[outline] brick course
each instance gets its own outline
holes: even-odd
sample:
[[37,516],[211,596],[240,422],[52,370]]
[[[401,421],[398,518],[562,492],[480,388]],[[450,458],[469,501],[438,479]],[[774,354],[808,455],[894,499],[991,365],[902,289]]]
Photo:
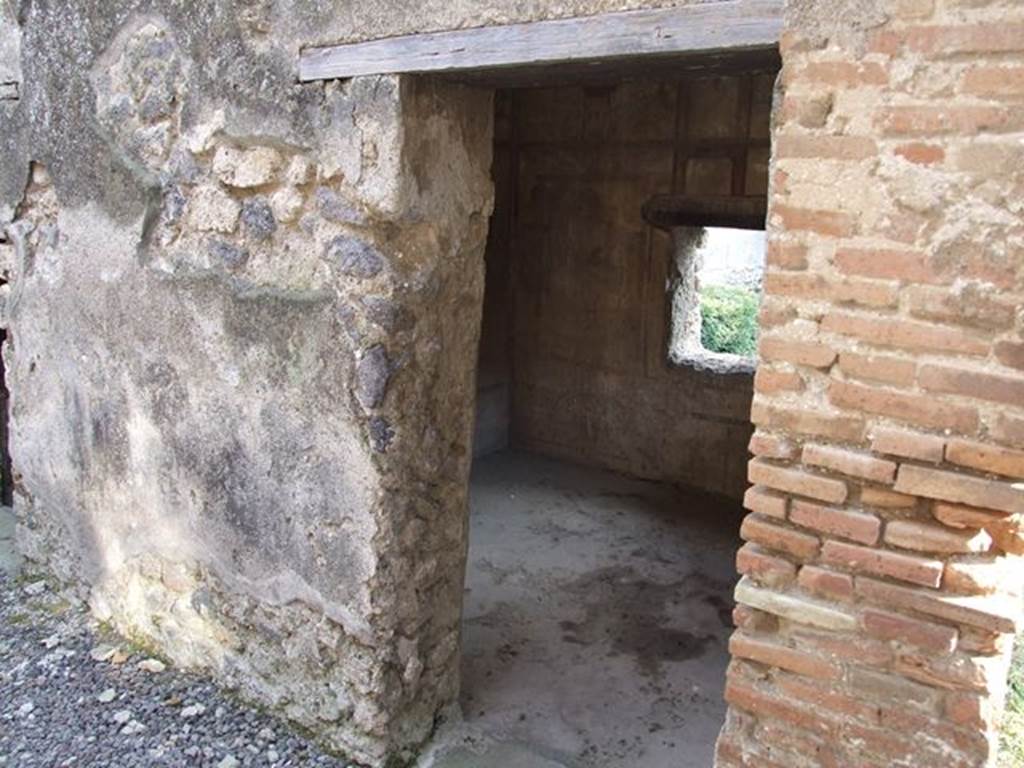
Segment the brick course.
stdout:
[[744,498],[744,507],[750,511],[784,520],[790,499],[783,495],[761,486],[752,486],[746,492]]
[[779,557],[772,556],[753,544],[747,544],[738,551],[736,566],[739,573],[751,576],[760,583],[771,586],[783,586],[793,581],[796,577],[796,567],[789,561]]
[[869,608],[862,613],[862,622],[867,633],[873,637],[886,640],[895,640],[935,651],[950,653],[955,649],[958,633],[956,629],[950,626],[921,621],[896,613]]
[[750,462],[748,476],[751,482],[765,485],[778,491],[806,496],[831,502],[841,502],[846,499],[848,491],[844,482],[815,474],[772,465],[760,459],[755,459]]
[[832,381],[828,391],[829,399],[835,406],[850,410],[858,410],[926,428],[955,430],[964,434],[975,434],[978,422],[978,415],[976,407],[946,402],[936,402],[935,398],[922,394],[910,393],[840,381]]
[[839,448],[814,444],[808,444],[803,447],[802,460],[805,465],[819,467],[843,474],[889,485],[894,481],[897,465],[892,461],[881,459],[871,455]]
[[800,569],[798,577],[798,582],[801,588],[809,592],[834,599],[847,601],[852,599],[854,594],[853,580],[850,575],[808,565]]
[[1024,376],[992,373],[960,366],[929,364],[921,367],[918,378],[920,386],[924,389],[935,393],[952,394],[1020,407],[1024,399]]
[[957,465],[1013,478],[1024,478],[1024,452],[976,442],[958,439],[948,442],[945,455],[948,461]]
[[943,570],[943,563],[939,560],[888,550],[855,545],[830,540],[826,541],[822,553],[822,562],[840,568],[844,568],[857,573],[866,573],[885,576],[925,586],[936,587],[940,586]]
[[800,500],[792,500],[789,518],[795,524],[826,534],[870,545],[878,541],[881,530],[881,521],[877,516],[862,512],[825,506]]
[[772,642],[759,640],[737,633],[731,638],[729,648],[733,656],[788,670],[804,676],[829,680],[834,680],[842,676],[842,666],[803,651]]
[[945,442],[943,438],[932,435],[921,434],[903,430],[884,427],[880,427],[872,431],[871,438],[871,444],[872,450],[878,453],[887,454],[934,463],[940,463],[944,459]]
[[816,556],[820,543],[817,537],[760,518],[756,515],[749,515],[744,519],[739,535],[746,541],[758,544],[770,550],[791,555],[796,558],[811,559]]
[[958,502],[1013,513],[1024,513],[1024,489],[1015,484],[959,473],[903,464],[899,469],[895,486],[895,491],[946,501]]

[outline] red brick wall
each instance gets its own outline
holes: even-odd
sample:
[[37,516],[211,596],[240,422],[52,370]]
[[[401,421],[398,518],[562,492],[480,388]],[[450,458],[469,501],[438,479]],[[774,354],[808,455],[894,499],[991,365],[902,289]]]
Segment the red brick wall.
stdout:
[[755,425],[744,537],[726,696],[731,708],[716,754],[720,768],[786,766],[983,766],[992,761],[1012,636],[1020,618],[1024,529],[1024,252],[1024,4],[979,0],[891,0],[888,20],[856,36],[803,35],[792,25],[782,41],[784,63],[776,105],[762,357],[752,414]]

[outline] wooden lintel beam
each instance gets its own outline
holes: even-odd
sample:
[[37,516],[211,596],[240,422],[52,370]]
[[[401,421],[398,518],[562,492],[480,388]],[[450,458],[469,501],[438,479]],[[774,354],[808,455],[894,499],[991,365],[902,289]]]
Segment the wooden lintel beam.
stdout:
[[645,203],[642,210],[643,217],[650,225],[663,229],[671,229],[675,227],[717,227],[758,230],[766,229],[766,199],[762,197],[727,197],[672,195],[656,195]]
[[404,73],[452,73],[476,70],[542,66],[566,63],[599,63],[617,60],[707,52],[772,48],[777,45],[782,27],[782,0],[725,0],[664,9],[629,11],[564,19],[403,36],[359,43],[306,48],[300,54],[299,75],[301,81],[347,78],[364,75]]

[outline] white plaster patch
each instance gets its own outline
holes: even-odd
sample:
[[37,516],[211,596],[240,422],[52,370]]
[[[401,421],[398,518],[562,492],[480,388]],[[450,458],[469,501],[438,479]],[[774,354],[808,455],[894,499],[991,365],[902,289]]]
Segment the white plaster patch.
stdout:
[[241,149],[229,146],[220,146],[214,156],[213,169],[218,178],[226,185],[238,188],[249,188],[263,186],[273,182],[282,163],[281,154],[271,147],[255,147],[247,149]]
[[236,230],[241,208],[238,202],[221,190],[212,186],[205,186],[196,190],[188,204],[190,225],[197,230],[203,232],[216,232],[228,234]]

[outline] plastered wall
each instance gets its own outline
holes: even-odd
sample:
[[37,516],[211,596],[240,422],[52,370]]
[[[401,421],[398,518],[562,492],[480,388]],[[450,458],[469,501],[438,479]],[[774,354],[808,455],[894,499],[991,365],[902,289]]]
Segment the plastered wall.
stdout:
[[0,317],[8,333],[3,352],[8,387],[18,546],[31,563],[125,634],[152,644],[179,666],[199,669],[316,733],[331,747],[368,766],[409,760],[434,727],[436,713],[456,697],[473,377],[483,285],[483,250],[490,207],[491,93],[450,84],[390,77],[297,85],[285,18],[266,18],[252,7],[126,3],[96,5],[32,3],[3,22],[16,25],[20,47],[17,98],[0,100],[5,149],[0,169],[0,254],[9,283],[0,290]]

